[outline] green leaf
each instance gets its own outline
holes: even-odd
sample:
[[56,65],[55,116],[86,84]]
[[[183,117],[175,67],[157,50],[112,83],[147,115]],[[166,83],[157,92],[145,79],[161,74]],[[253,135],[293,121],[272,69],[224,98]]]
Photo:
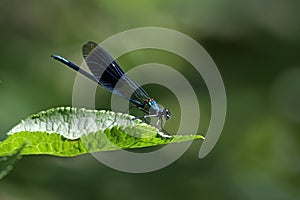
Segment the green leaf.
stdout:
[[8,136],[4,141],[0,142],[0,156],[7,156],[12,154],[18,149],[25,145],[20,153],[21,155],[44,154],[59,156],[74,156],[86,153],[92,152],[146,147],[186,141],[196,139],[205,139],[200,135],[176,135],[172,136],[166,135],[160,132],[155,128],[139,120],[134,120],[134,116],[126,114],[117,113],[110,111],[81,109],[65,107],[51,109],[35,114],[24,120],[8,132]]

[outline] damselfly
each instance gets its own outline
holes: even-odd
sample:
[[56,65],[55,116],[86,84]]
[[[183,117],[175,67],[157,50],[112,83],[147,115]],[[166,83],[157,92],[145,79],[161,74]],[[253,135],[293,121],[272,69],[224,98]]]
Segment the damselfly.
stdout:
[[152,99],[144,89],[136,83],[128,76],[124,72],[118,64],[112,57],[109,53],[104,50],[104,49],[94,42],[89,41],[83,45],[82,50],[83,56],[88,67],[91,72],[90,73],[79,67],[73,63],[62,57],[57,55],[52,55],[53,58],[59,61],[80,73],[103,87],[111,92],[132,102],[134,106],[143,111],[146,115],[137,118],[142,118],[144,119],[153,117],[157,117],[156,127],[163,131],[163,117],[166,121],[172,116],[169,110],[158,105],[154,99]]

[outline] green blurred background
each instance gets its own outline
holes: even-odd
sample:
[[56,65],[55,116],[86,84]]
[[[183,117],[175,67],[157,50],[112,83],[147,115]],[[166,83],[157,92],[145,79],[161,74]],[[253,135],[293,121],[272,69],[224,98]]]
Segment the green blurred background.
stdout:
[[[182,157],[171,165],[161,170],[144,174],[128,174],[111,169],[100,163],[90,155],[79,156],[75,158],[60,158],[48,156],[23,156],[10,174],[0,181],[0,200],[77,199],[230,199],[300,199],[300,161],[299,157],[300,143],[300,63],[299,59],[300,45],[300,0],[254,0],[250,1],[228,0],[189,0],[185,1],[169,0],[136,1],[96,0],[89,1],[69,0],[62,1],[20,0],[1,0],[0,5],[1,44],[0,91],[0,135],[3,139],[6,132],[26,116],[52,107],[72,105],[72,92],[75,73],[50,58],[53,53],[61,54],[78,64],[82,63],[81,46],[87,40],[101,41],[119,32],[138,27],[153,26],[169,28],[185,33],[199,42],[209,53],[219,68],[225,84],[228,100],[227,120],[222,134],[216,146],[208,156],[200,160],[197,155],[201,142],[196,141]],[[177,57],[168,53],[151,50],[133,52],[120,58],[119,61],[126,71],[139,64],[150,62],[156,62],[170,65],[186,76],[193,86],[198,95],[201,111],[200,133],[205,133],[210,115],[209,98],[205,84],[185,62]],[[179,111],[178,103],[167,89],[156,85],[149,85],[145,88],[163,105],[168,105],[175,113],[167,126],[170,131],[177,128]],[[100,88],[97,91],[97,108],[109,109],[110,93]]]

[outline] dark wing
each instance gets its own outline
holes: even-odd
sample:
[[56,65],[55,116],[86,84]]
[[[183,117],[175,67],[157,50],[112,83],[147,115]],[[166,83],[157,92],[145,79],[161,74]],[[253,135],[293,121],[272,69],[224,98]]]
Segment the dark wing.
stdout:
[[101,85],[113,93],[127,99],[136,105],[143,106],[144,101],[150,98],[148,94],[146,93],[144,89],[137,84],[128,76],[124,72],[115,60],[111,56],[109,53],[104,50],[104,49],[94,42],[89,41],[83,45],[82,51],[87,65],[91,72],[99,82],[100,86]]

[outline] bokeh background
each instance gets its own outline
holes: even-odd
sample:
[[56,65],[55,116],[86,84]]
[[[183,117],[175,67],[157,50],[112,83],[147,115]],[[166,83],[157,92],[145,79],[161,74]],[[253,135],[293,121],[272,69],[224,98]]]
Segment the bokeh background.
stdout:
[[[189,150],[178,160],[171,165],[161,170],[144,174],[128,174],[111,169],[100,163],[90,155],[79,156],[74,158],[60,158],[49,156],[23,156],[9,175],[0,180],[0,200],[79,199],[228,199],[253,199],[294,200],[300,198],[300,134],[300,62],[299,58],[300,46],[300,2],[296,0],[253,0],[249,1],[229,0],[218,1],[214,0],[164,0],[141,1],[93,0],[89,1],[69,0],[62,1],[18,0],[1,0],[0,5],[1,44],[0,49],[0,137],[4,138],[6,132],[21,120],[29,115],[52,107],[72,105],[72,92],[75,73],[50,58],[53,53],[61,54],[78,64],[82,63],[81,46],[87,39],[100,42],[114,34],[136,27],[153,26],[169,28],[185,33],[199,42],[209,53],[219,68],[225,84],[228,100],[227,120],[222,134],[216,146],[208,156],[200,160],[197,155],[201,142],[195,141]],[[137,65],[149,62],[156,62],[170,65],[185,75],[193,86],[198,96],[201,110],[201,119],[199,133],[205,133],[210,115],[209,97],[205,85],[184,60],[166,52],[151,50],[143,50],[130,53],[117,59],[126,71]],[[163,105],[169,105],[175,114],[167,125],[168,130],[175,130],[179,115],[178,102],[167,89],[156,85],[147,85],[145,89]],[[100,88],[97,92],[97,109],[110,109],[110,93]]]

